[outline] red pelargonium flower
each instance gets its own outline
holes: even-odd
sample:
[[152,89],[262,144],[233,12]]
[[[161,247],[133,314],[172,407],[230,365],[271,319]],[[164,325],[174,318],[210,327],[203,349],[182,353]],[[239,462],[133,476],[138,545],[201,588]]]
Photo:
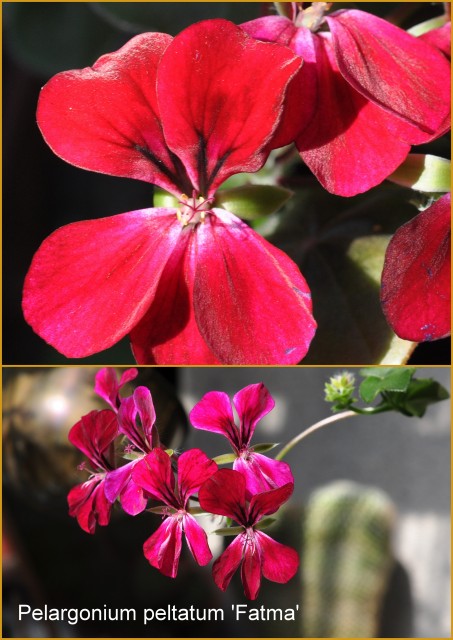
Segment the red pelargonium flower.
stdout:
[[[136,515],[146,508],[147,498],[141,486],[137,485],[132,478],[132,473],[135,466],[147,454],[160,445],[158,432],[155,426],[156,415],[150,391],[145,387],[137,387],[134,391],[133,396],[123,399],[118,414],[119,432],[125,435],[129,440],[128,450],[136,452],[137,458],[113,471],[108,472],[105,481],[105,494],[108,500],[113,503],[119,495],[122,508],[130,515]],[[137,424],[137,416],[140,420],[140,425]]]
[[[288,45],[304,59],[304,64],[292,86],[294,118],[302,100],[301,130],[295,141],[302,158],[327,190],[343,196],[351,196],[365,191],[383,181],[404,161],[412,144],[420,144],[440,135],[449,129],[450,95],[450,65],[443,55],[430,45],[382,19],[359,10],[339,10],[328,16],[323,16],[324,3],[313,3],[312,7],[295,15],[294,22],[282,16],[264,17],[241,25],[248,33],[259,39]],[[312,106],[311,117],[307,113],[307,102]]]
[[113,453],[111,445],[118,433],[118,425],[115,413],[109,410],[92,411],[72,427],[68,435],[69,441],[87,456],[92,466],[90,478],[85,482],[73,488],[68,494],[69,514],[76,518],[81,528],[87,532],[93,534],[95,530],[96,524],[107,525],[110,518],[111,504],[105,496],[104,491],[105,478],[108,471],[113,468]]
[[206,565],[212,557],[205,532],[188,511],[188,502],[190,497],[199,491],[200,486],[217,470],[217,465],[198,449],[191,449],[182,454],[178,460],[178,480],[176,485],[170,458],[164,451],[157,448],[136,465],[133,472],[133,480],[153,497],[168,507],[162,511],[166,519],[157,530],[144,544],[144,554],[151,565],[158,569],[165,575],[174,578],[177,574],[182,544],[182,535],[184,531],[190,551],[199,565]]
[[258,421],[274,408],[275,402],[263,383],[249,385],[240,391],[233,397],[233,403],[240,421],[239,428],[235,423],[230,400],[226,393],[214,391],[207,393],[197,405],[190,412],[189,418],[193,426],[198,429],[219,433],[228,439],[237,457],[234,461],[233,468],[238,471],[242,472],[246,480],[247,496],[281,486],[294,481],[290,467],[287,463],[275,460],[254,451],[250,443]]
[[265,516],[276,512],[292,493],[294,485],[289,483],[280,488],[254,495],[248,504],[246,500],[245,477],[240,473],[230,469],[221,469],[203,484],[199,492],[200,506],[208,512],[225,516],[234,519],[245,530],[239,534],[216,561],[213,566],[213,578],[219,588],[225,592],[234,573],[241,563],[241,575],[246,597],[253,600],[257,597],[261,583],[261,574],[269,580],[280,583],[287,583],[298,571],[299,559],[295,550],[277,542],[257,528],[261,519]]
[[94,391],[110,405],[115,412],[117,412],[120,406],[121,400],[119,394],[120,389],[131,381],[136,378],[138,374],[138,370],[134,368],[130,368],[123,372],[118,383],[116,371],[109,366],[98,371],[95,377],[95,386]]
[[387,248],[382,276],[381,295],[382,307],[387,320],[397,335],[403,339],[419,342],[434,340],[448,336],[451,330],[451,254],[450,250],[451,238],[451,195],[447,194],[438,199],[435,203],[398,229]]
[[103,56],[91,68],[57,74],[42,90],[36,118],[46,141],[57,155],[77,166],[104,173],[148,181],[169,191],[180,200],[180,208],[153,208],[65,226],[46,239],[35,256],[25,282],[23,301],[24,316],[38,334],[68,357],[82,357],[103,350],[130,333],[134,355],[139,363],[192,364],[295,364],[304,357],[315,332],[308,286],[294,263],[229,211],[213,207],[213,197],[220,184],[234,173],[261,169],[271,149],[288,143],[294,136],[296,123],[283,117],[286,89],[302,63],[287,47],[258,42],[224,19],[196,23],[175,37],[157,33],[138,35],[117,52]]

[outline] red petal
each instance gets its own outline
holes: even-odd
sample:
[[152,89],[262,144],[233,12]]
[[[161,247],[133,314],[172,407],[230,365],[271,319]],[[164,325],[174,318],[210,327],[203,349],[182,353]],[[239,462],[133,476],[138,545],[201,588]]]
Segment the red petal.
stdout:
[[192,424],[195,428],[220,434],[228,438],[232,445],[237,448],[240,448],[239,432],[235,424],[230,400],[227,394],[223,392],[212,391],[207,393],[203,397],[190,412],[189,419]]
[[162,131],[156,92],[156,71],[162,55],[172,38],[165,34],[151,33],[136,36],[118,51],[101,57],[92,67],[60,73],[50,80],[41,91],[37,114],[38,123],[45,140],[57,155],[78,167],[112,175],[134,178],[157,184],[174,193],[180,193],[181,187],[176,187],[176,171]]
[[410,145],[398,138],[398,129],[407,125],[366,99],[344,80],[339,72],[328,37],[315,36],[306,29],[299,29],[296,44],[298,54],[315,61],[318,75],[316,109],[314,116],[295,142],[304,160],[324,187],[329,191],[343,196],[351,196],[363,192],[380,183],[404,161],[410,149]]
[[439,28],[433,29],[419,36],[419,38],[430,45],[438,48],[449,60],[451,57],[451,22],[449,22]]
[[111,505],[104,494],[104,485],[103,478],[96,476],[86,482],[75,487],[68,493],[69,515],[76,517],[80,527],[88,533],[93,534],[95,531],[96,523],[102,526],[106,526],[109,521],[111,509]]
[[242,559],[243,553],[243,547],[245,543],[245,534],[241,534],[231,542],[231,543],[218,559],[214,562],[213,569],[213,578],[217,586],[223,591],[225,591],[229,584]]
[[162,524],[157,530],[144,544],[143,548],[145,556],[151,565],[160,570],[162,574],[172,578],[176,577],[177,573],[182,543],[182,531],[181,526],[176,519],[170,516]]
[[171,460],[167,453],[159,449],[155,449],[149,454],[134,467],[132,474],[133,481],[158,500],[179,510],[180,504],[174,494],[175,482],[174,475],[171,466]]
[[23,298],[23,307],[26,320],[39,335],[68,357],[83,357],[110,347],[130,331],[145,313],[155,293],[161,272],[167,259],[178,240],[180,229],[173,210],[149,209],[96,220],[76,223],[60,228],[45,240],[35,255],[25,282]]
[[299,566],[299,556],[295,550],[274,540],[263,532],[257,531],[255,535],[261,548],[261,566],[264,577],[272,581],[279,583],[287,583],[296,573]]
[[254,542],[248,540],[245,544],[244,557],[241,569],[241,577],[246,597],[251,600],[255,600],[258,595],[261,584],[261,555],[259,545],[254,546]]
[[450,278],[451,268],[450,243],[450,211],[451,197],[447,193],[431,206],[404,225],[395,233],[387,249],[382,277],[381,302],[388,322],[398,336],[404,339],[419,342],[434,340],[449,335],[451,328],[450,312],[451,308]]
[[[283,113],[277,129],[271,141],[270,148],[277,148],[293,142],[300,132],[312,118],[317,107],[316,94],[316,76],[315,59],[310,57],[305,50],[303,57],[303,66],[289,83],[285,98],[285,104]],[[300,55],[296,43],[298,38],[303,37],[302,33],[305,29],[296,28],[292,21],[282,16],[267,16],[241,24],[241,26],[248,34],[257,39],[266,42],[273,42],[287,46]]]
[[239,417],[240,421],[241,444],[248,445],[253,435],[257,423],[274,408],[275,402],[267,389],[263,383],[258,383],[247,386],[236,393],[233,399],[233,403]]
[[212,558],[212,554],[209,547],[206,533],[196,521],[194,517],[188,514],[184,518],[184,530],[189,548],[193,556],[199,565],[203,566],[209,563]]
[[238,472],[231,469],[220,469],[202,485],[199,491],[199,500],[201,508],[210,513],[221,515],[232,518],[240,524],[246,524],[247,520],[245,504],[245,478]]
[[267,154],[261,152],[277,126],[281,113],[285,90],[289,81],[301,65],[301,61],[287,49],[278,45],[261,43],[249,37],[238,27],[224,20],[209,20],[192,25],[177,36],[166,50],[158,69],[158,98],[162,113],[162,123],[168,145],[183,162],[194,185],[204,195],[212,195],[220,184],[232,174],[257,170],[263,165]]
[[182,230],[180,238],[160,277],[159,284],[152,303],[148,311],[131,333],[132,349],[138,364],[219,364],[218,360],[210,350],[201,336],[195,318],[193,306],[193,284],[196,259],[196,237],[194,232],[189,226]]
[[444,56],[422,41],[386,21],[367,13],[356,10],[342,10],[326,18],[332,35],[332,42],[341,73],[350,84],[365,97],[392,113],[401,117],[408,123],[431,135],[436,133],[448,114],[450,106],[450,67]]
[[182,454],[178,460],[178,481],[179,493],[184,508],[190,496],[197,492],[202,484],[215,473],[217,469],[217,465],[214,461],[207,457],[205,453],[199,449],[190,449]]
[[93,411],[82,417],[80,421],[73,426],[69,432],[68,438],[71,443],[86,455],[93,464],[98,468],[105,470],[110,469],[109,456],[105,454],[118,433],[118,423],[115,413],[108,409],[100,411]]
[[194,291],[195,314],[200,331],[206,342],[223,364],[296,364],[305,356],[315,332],[316,325],[311,313],[311,297],[307,284],[294,263],[282,252],[271,245],[239,219],[224,210],[214,209],[215,216],[211,215],[198,228],[198,252]]
[[147,500],[144,496],[143,489],[132,480],[132,472],[135,466],[141,460],[135,460],[111,472],[107,473],[104,485],[104,490],[106,498],[112,503],[120,496],[121,504],[124,511],[131,515],[136,515],[144,510],[147,504]]
[[291,482],[279,488],[257,494],[251,498],[249,511],[250,521],[254,524],[264,516],[269,515],[274,513],[288,500],[292,493],[294,488],[294,482]]

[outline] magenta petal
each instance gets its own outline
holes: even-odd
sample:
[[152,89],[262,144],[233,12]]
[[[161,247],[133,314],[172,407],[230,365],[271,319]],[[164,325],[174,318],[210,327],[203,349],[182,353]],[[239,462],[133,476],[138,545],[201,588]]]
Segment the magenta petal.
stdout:
[[145,496],[142,488],[134,482],[131,477],[121,493],[120,498],[121,505],[124,511],[130,515],[134,516],[144,511],[147,505],[148,500]]
[[332,36],[332,42],[340,71],[345,79],[366,98],[425,132],[435,134],[444,121],[449,112],[450,104],[450,67],[444,56],[421,40],[414,37],[403,30],[376,16],[357,10],[345,10],[326,17]]
[[133,481],[154,497],[168,505],[178,509],[180,505],[174,494],[175,482],[174,475],[171,466],[171,460],[167,453],[159,449],[155,449],[150,453],[134,467],[132,474]]
[[288,500],[292,493],[294,488],[294,481],[293,481],[281,487],[254,495],[250,500],[249,513],[249,518],[251,523],[254,524],[264,516],[270,515],[274,513]]
[[35,255],[25,281],[23,300],[23,308],[26,320],[39,335],[68,357],[83,357],[102,350],[114,344],[131,330],[145,313],[155,293],[160,274],[179,236],[180,228],[174,210],[148,209],[96,220],[76,223],[60,228],[45,240]]
[[133,395],[134,402],[140,419],[140,422],[146,441],[150,447],[159,446],[159,438],[157,430],[154,426],[156,419],[156,415],[151,394],[147,387],[140,386],[135,389]]
[[257,541],[261,549],[261,567],[264,577],[272,581],[279,583],[287,583],[296,573],[299,566],[299,557],[297,552],[293,549],[276,541],[261,531],[256,531],[255,534]]
[[234,422],[234,417],[232,411],[230,400],[227,394],[223,392],[211,391],[204,395],[191,411],[189,415],[189,419],[191,423],[195,428],[220,434],[226,436],[233,446],[238,448],[240,445],[239,436],[239,432]]
[[119,431],[123,434],[126,435],[132,445],[144,453],[148,453],[151,449],[151,445],[146,440],[141,425],[138,425],[136,420],[137,414],[137,409],[134,398],[135,397],[131,396],[123,399],[118,414]]
[[95,384],[94,391],[109,404],[116,411],[119,405],[119,392],[122,387],[133,379],[135,379],[138,374],[138,370],[134,368],[128,369],[123,372],[119,384],[117,378],[117,374],[114,368],[110,367],[105,367],[97,372],[95,379]]
[[101,469],[106,470],[111,468],[110,457],[109,452],[106,453],[118,433],[118,423],[115,413],[108,409],[100,411],[95,410],[84,416],[69,431],[68,438],[71,443],[86,455],[94,466]]
[[246,538],[245,534],[241,534],[233,540],[227,548],[218,559],[214,562],[212,571],[214,580],[217,586],[223,591],[225,591],[229,584],[242,559],[243,553],[243,548],[246,543]]
[[315,332],[316,324],[311,313],[311,295],[305,281],[297,267],[284,253],[272,246],[243,222],[225,210],[214,209],[215,216],[211,216],[198,228],[198,245],[199,249],[194,289],[195,314],[202,335],[210,348],[224,364],[296,364],[305,356]]
[[143,549],[145,557],[151,565],[160,570],[162,574],[172,578],[176,577],[178,568],[182,544],[182,530],[181,525],[176,518],[168,517],[157,530],[144,544]]
[[200,487],[198,496],[201,508],[210,513],[221,515],[232,518],[240,524],[246,524],[247,520],[247,516],[245,508],[245,479],[239,472],[229,469],[220,469]]
[[191,552],[197,563],[201,566],[208,564],[212,558],[212,554],[209,547],[206,533],[200,525],[196,521],[194,517],[189,514],[184,516],[183,525],[187,542]]
[[248,497],[264,491],[268,491],[282,486],[288,483],[295,482],[289,465],[283,461],[278,461],[261,454],[255,453],[252,450],[239,457],[234,461],[233,468],[244,475],[246,482],[246,492]]
[[134,460],[115,470],[107,473],[104,484],[104,489],[107,499],[112,503],[120,496],[121,505],[125,512],[131,515],[136,515],[141,512],[146,508],[147,501],[143,493],[143,489],[132,480],[132,472],[134,467],[141,460]]
[[417,342],[433,340],[447,336],[451,329],[451,298],[450,287],[451,265],[450,245],[451,237],[450,194],[446,194],[424,211],[398,229],[391,241],[387,249],[382,277],[381,300],[384,313],[390,325],[399,337]]
[[205,196],[213,194],[222,182],[235,173],[257,171],[263,164],[268,154],[261,151],[273,134],[282,112],[284,95],[287,85],[301,65],[301,61],[288,49],[275,44],[261,43],[247,36],[242,29],[225,20],[210,20],[194,24],[175,37],[162,58],[158,71],[158,99],[162,114],[162,122],[166,140],[170,149],[182,160],[195,188]]
[[163,53],[172,39],[166,34],[148,33],[137,36],[116,52],[102,56],[92,67],[60,73],[51,79],[41,91],[37,114],[38,123],[45,140],[57,155],[78,167],[112,175],[134,178],[158,184],[165,189],[178,194],[176,171],[163,135],[156,91],[156,78],[157,68]]
[[250,385],[236,393],[233,399],[233,403],[240,420],[240,437],[242,445],[248,445],[252,437],[257,423],[274,408],[275,402],[267,389],[263,383],[259,383]]
[[[261,583],[261,551],[258,544],[254,544],[258,541],[256,538],[252,541],[247,541],[244,546],[244,557],[241,569],[241,577],[246,597],[251,600],[255,600],[258,595]],[[254,531],[254,536],[257,534]]]
[[197,492],[202,484],[215,473],[217,469],[217,465],[214,461],[207,457],[205,453],[199,449],[191,449],[181,454],[178,460],[178,482],[179,494],[182,506],[186,506],[187,501],[190,496]]

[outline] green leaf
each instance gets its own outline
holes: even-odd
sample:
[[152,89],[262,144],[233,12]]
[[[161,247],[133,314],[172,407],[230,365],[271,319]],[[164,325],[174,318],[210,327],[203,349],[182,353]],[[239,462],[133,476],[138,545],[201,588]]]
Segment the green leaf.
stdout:
[[268,518],[264,518],[258,522],[255,526],[255,529],[260,530],[267,528],[273,524],[277,521],[277,518],[267,517]]
[[364,402],[369,403],[373,402],[377,396],[383,392],[389,391],[403,393],[408,389],[414,370],[405,368],[394,368],[386,371],[385,375],[379,377],[375,376],[369,376],[362,382],[359,388],[360,395]]
[[229,454],[224,454],[214,457],[213,460],[215,462],[219,465],[227,464],[231,463],[235,461],[237,457],[234,453],[227,453]]
[[[368,367],[359,370],[359,374],[363,377],[375,377],[383,379],[390,375],[393,372],[395,372],[395,368],[391,367]],[[406,370],[411,371],[413,375],[416,371],[415,366],[410,368],[406,368]]]
[[446,15],[441,15],[434,18],[427,20],[412,27],[407,32],[416,37],[418,37],[432,30],[443,26],[446,22]]
[[254,445],[253,446],[252,448],[254,452],[259,453],[265,453],[271,450],[276,447],[280,443],[262,443]]
[[244,532],[244,528],[241,526],[237,526],[233,527],[228,527],[220,528],[212,532],[216,534],[216,535],[225,536],[229,536],[238,535]]
[[403,415],[422,417],[425,413],[427,406],[450,398],[447,390],[436,381],[429,379],[416,379],[411,381],[410,385],[402,400],[398,402],[396,407]]
[[451,165],[450,161],[433,155],[415,154],[410,154],[394,173],[389,176],[388,180],[405,187],[428,193],[442,193],[451,191]]
[[165,208],[179,208],[180,204],[177,198],[171,194],[157,187],[154,190],[153,203],[154,207]]
[[241,218],[249,220],[257,219],[275,213],[292,195],[291,191],[282,187],[269,185],[248,184],[243,186],[218,191],[213,206],[222,207]]

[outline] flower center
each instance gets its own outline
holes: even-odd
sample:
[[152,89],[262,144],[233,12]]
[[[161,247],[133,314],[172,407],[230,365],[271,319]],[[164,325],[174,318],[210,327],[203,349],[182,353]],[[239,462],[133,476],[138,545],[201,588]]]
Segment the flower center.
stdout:
[[210,211],[211,203],[212,201],[197,195],[194,190],[190,199],[186,194],[181,194],[179,202],[180,206],[177,211],[177,217],[183,227],[184,227],[190,224],[195,225],[205,221],[206,213]]
[[331,7],[332,3],[326,2],[313,2],[308,8],[303,8],[304,3],[302,3],[302,7],[295,19],[295,25],[298,27],[307,27],[310,31],[315,32],[319,29],[324,19],[324,15]]

